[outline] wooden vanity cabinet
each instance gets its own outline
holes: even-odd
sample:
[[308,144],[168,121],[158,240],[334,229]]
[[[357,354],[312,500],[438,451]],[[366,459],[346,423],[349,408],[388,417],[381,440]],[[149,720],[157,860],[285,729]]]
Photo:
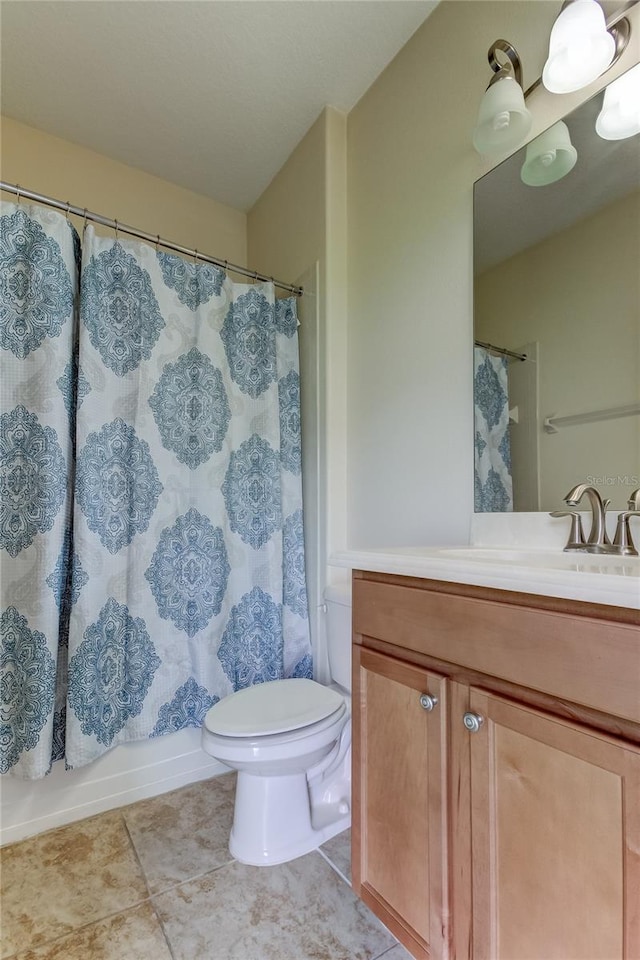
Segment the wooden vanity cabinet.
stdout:
[[356,646],[354,653],[354,674],[353,701],[359,704],[353,715],[353,744],[357,774],[353,777],[353,842],[360,854],[353,860],[353,884],[360,896],[417,958],[446,956],[446,917],[448,893],[446,863],[446,824],[447,684],[441,675]]
[[640,752],[631,746],[590,729],[471,687],[468,700],[473,715],[484,717],[480,731],[470,735],[471,787],[472,940],[474,957],[543,960],[610,960],[640,957],[639,917],[640,907]]
[[353,790],[353,888],[418,960],[624,960],[640,960],[640,634],[637,611],[380,574],[354,573]]

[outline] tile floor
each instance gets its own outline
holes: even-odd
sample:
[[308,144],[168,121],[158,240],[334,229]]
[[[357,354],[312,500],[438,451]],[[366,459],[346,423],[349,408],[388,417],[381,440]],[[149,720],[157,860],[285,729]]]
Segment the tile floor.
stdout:
[[379,960],[410,960],[409,955],[350,890],[349,885],[349,832],[332,839],[319,850],[282,866],[264,868],[248,867],[231,859],[227,847],[233,812],[234,774],[228,774],[57,829],[1,850],[1,957],[13,960]]

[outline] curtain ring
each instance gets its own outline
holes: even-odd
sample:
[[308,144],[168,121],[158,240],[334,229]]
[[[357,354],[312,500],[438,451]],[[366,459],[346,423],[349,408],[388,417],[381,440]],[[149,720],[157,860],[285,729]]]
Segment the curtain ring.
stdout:
[[68,223],[70,222],[69,217],[70,211],[70,207],[71,205],[69,201],[67,201],[66,212],[66,219]]
[[194,249],[193,259],[194,265],[198,266],[197,265],[198,261],[198,250],[196,249]]
[[155,249],[157,254],[159,250],[160,239],[160,235],[158,233],[156,240]]
[[257,283],[258,279],[258,271],[256,270],[253,275],[253,280],[254,284]]
[[228,271],[228,260],[225,260],[224,263],[224,269],[226,275]]
[[119,238],[118,227],[118,220],[116,219],[114,220],[115,228],[115,238],[116,242],[117,242]]
[[21,201],[20,185],[16,183],[16,190],[17,202],[19,206]]
[[85,232],[87,224],[87,217],[88,213],[87,208],[83,208],[83,219],[82,230],[84,235],[84,231]]

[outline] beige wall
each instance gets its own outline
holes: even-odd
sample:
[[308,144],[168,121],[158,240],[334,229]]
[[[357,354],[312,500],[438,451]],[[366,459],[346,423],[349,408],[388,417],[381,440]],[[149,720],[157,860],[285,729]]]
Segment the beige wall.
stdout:
[[[479,102],[490,76],[485,53],[495,38],[504,37],[514,43],[523,60],[525,88],[541,73],[549,31],[559,8],[553,3],[470,0],[443,0],[348,116],[348,243],[349,427],[348,537],[351,546],[466,542],[473,509],[472,403],[472,183],[491,166],[473,152],[471,138]],[[534,115],[532,136],[596,91],[597,83],[576,95],[556,98],[540,89],[528,101]],[[637,43],[618,68],[639,60]]]
[[[540,417],[564,416],[640,402],[640,281],[638,275],[638,252],[640,248],[640,193],[634,193],[485,272],[475,281],[476,333],[480,339],[515,349],[531,340],[539,343],[538,381]],[[630,478],[628,483],[600,484],[602,495],[612,498],[614,508],[624,508],[633,487],[639,484],[640,462],[638,418],[632,417],[562,428],[556,435],[539,430],[541,509],[552,510],[562,506],[562,497],[574,484],[590,477]],[[495,310],[499,303],[517,305],[517,309]]]
[[3,116],[0,122],[0,170],[2,179],[38,193],[48,195],[131,225],[179,244],[240,265],[246,265],[246,214],[77,145],[35,129]]
[[248,214],[248,247],[250,260],[254,268],[271,275],[296,279],[316,260],[324,257],[324,245],[326,230],[326,162],[325,158],[327,131],[326,113],[322,113],[313,125]]

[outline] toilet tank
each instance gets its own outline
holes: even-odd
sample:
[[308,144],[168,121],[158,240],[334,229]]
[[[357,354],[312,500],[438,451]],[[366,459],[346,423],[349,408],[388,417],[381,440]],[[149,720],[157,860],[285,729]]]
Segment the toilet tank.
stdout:
[[352,615],[351,583],[342,583],[325,587],[324,596],[327,610],[326,629],[328,656],[331,678],[347,691],[351,692],[351,661]]

